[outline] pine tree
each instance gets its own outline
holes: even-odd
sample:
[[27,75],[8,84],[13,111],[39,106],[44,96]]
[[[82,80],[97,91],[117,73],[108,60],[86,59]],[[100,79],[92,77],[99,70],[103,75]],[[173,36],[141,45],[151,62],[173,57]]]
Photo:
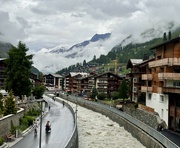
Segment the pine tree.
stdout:
[[15,114],[16,114],[17,110],[16,107],[15,96],[13,94],[12,89],[9,93],[9,97],[8,95],[5,99],[4,114],[4,115]]
[[3,103],[3,96],[1,92],[0,94],[0,115],[4,114],[3,113],[4,108]]
[[29,78],[30,78],[32,62],[32,55],[26,55],[26,53],[28,50],[28,49],[24,43],[19,42],[18,47],[12,47],[8,53],[8,57],[6,60],[6,75],[7,77],[5,83],[5,89],[8,91],[12,90],[15,96],[19,96],[22,100],[22,95],[30,96],[31,94],[31,82]]
[[120,98],[123,98],[123,103],[124,101],[124,99],[127,98],[127,93],[128,89],[125,79],[124,79],[121,84],[119,88],[119,94]]
[[98,94],[98,92],[96,88],[94,87],[93,86],[92,93],[92,98],[95,99],[95,98]]

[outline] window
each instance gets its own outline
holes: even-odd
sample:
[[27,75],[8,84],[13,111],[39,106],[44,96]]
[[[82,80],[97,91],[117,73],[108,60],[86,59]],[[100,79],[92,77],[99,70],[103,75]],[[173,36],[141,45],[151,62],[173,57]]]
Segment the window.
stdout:
[[148,95],[148,98],[150,101],[152,96],[150,92]]
[[136,92],[137,90],[137,88],[135,86],[133,89],[133,92]]
[[137,82],[137,78],[133,78],[133,82],[136,83]]
[[160,102],[164,102],[164,96],[162,95],[160,95]]
[[177,82],[173,82],[173,86],[176,87],[180,87],[180,81],[175,81]]

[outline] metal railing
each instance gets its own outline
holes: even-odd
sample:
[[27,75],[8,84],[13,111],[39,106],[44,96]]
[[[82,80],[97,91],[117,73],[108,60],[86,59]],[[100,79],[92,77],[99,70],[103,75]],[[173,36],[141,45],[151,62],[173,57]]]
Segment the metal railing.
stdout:
[[117,109],[101,103],[90,101],[85,100],[79,97],[73,96],[61,95],[59,96],[70,101],[76,103],[80,105],[82,105],[82,104],[90,108],[98,108],[98,110],[105,110],[109,112],[114,113],[119,116],[125,120],[129,121],[131,123],[139,128],[149,135],[155,139],[160,143],[166,147],[171,148],[179,148],[179,146],[178,146],[162,134],[156,130],[144,123],[121,111],[120,111]]

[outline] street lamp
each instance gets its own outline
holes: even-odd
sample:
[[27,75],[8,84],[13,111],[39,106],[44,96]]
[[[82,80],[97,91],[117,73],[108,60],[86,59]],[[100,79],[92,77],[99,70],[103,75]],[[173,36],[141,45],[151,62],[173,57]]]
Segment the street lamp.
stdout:
[[77,96],[76,98],[76,124],[77,122]]
[[39,144],[39,148],[41,148],[41,139],[42,135],[41,137],[42,133],[42,104],[43,100],[38,101],[40,102],[40,110],[41,114],[40,119],[40,133]]

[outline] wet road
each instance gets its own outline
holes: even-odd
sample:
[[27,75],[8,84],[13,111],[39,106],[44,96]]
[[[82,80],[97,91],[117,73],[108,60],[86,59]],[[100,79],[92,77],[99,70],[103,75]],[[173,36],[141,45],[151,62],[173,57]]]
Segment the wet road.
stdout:
[[[43,118],[42,123],[42,129],[41,148],[64,148],[70,137],[73,131],[74,126],[74,122],[73,117],[71,113],[68,108],[64,107],[63,106],[61,103],[55,102],[50,98],[46,96],[44,96],[44,99],[49,103],[51,107],[49,112],[47,108],[48,114]],[[38,131],[38,135],[36,136],[34,136],[34,131],[33,131],[27,135],[20,141],[15,145],[11,148],[39,148],[40,134],[40,126],[39,124]],[[45,131],[45,125],[48,120],[51,122],[51,133],[46,134]]]

